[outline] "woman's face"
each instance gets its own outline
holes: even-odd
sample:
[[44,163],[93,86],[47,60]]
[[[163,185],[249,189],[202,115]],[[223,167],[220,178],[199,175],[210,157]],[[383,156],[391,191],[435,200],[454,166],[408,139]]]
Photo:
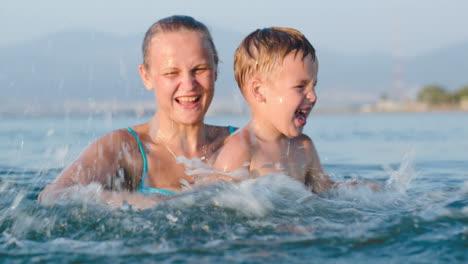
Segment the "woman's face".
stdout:
[[140,74],[147,89],[154,90],[159,113],[177,123],[190,125],[203,122],[204,116],[212,100],[214,92],[214,85],[216,78],[216,66],[214,62],[213,54],[208,41],[201,33],[183,30],[178,32],[160,33],[153,37],[148,48],[148,64],[147,68],[140,64]]

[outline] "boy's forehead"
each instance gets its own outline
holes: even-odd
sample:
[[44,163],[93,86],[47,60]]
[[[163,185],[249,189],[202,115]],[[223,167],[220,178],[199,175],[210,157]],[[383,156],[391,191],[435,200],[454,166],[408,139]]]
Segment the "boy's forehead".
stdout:
[[279,81],[279,79],[285,80],[288,79],[292,81],[313,80],[317,80],[318,66],[318,59],[310,54],[304,57],[302,51],[295,50],[290,52],[285,56],[278,54],[268,62],[261,63],[260,61],[256,71],[254,71],[252,76],[269,81]]
[[315,58],[310,54],[304,57],[302,53],[295,53],[289,54],[279,63],[278,68],[279,72],[286,72],[293,75],[296,73],[300,75],[305,72],[296,70],[302,69],[316,77],[318,70],[318,61],[316,57]]

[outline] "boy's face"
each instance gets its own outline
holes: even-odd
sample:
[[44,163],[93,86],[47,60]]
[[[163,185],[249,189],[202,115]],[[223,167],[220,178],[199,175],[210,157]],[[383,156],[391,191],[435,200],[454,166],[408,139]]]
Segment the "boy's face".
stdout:
[[317,60],[313,61],[311,54],[304,58],[302,52],[297,53],[292,50],[284,59],[282,65],[280,65],[277,74],[270,77],[266,83],[265,96],[265,102],[267,107],[265,114],[273,126],[282,134],[288,137],[295,137],[301,135],[309,115],[317,99],[315,91],[315,86],[317,82],[318,64]]

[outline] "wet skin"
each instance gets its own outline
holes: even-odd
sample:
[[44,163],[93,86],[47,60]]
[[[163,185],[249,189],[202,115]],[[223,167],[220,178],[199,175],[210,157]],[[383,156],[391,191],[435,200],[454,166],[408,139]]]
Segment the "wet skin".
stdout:
[[317,82],[318,62],[313,60],[310,55],[303,58],[301,51],[297,54],[293,51],[286,56],[276,72],[268,74],[269,78],[263,77],[267,74],[255,75],[248,80],[243,88],[243,93],[252,111],[252,117],[248,124],[227,140],[215,163],[215,168],[225,172],[229,172],[244,168],[249,172],[249,177],[258,177],[266,174],[279,173],[288,175],[309,186],[312,191],[321,193],[331,187],[333,183],[323,171],[314,145],[311,139],[302,133],[306,120],[312,109],[317,99],[315,92],[315,86]]
[[[132,127],[139,136],[148,160],[148,170],[146,186],[178,192],[182,187],[181,182],[193,182],[195,176],[186,175],[183,164],[177,164],[175,156],[184,156],[188,158],[204,158],[204,162],[211,163],[224,140],[229,134],[228,128],[203,124],[204,116],[213,98],[216,69],[214,58],[207,39],[197,32],[183,30],[178,32],[160,33],[153,37],[149,45],[148,65],[139,67],[141,77],[146,88],[154,92],[158,109],[154,116],[146,123]],[[144,195],[135,192],[139,186],[143,169],[143,161],[135,139],[125,128],[108,133],[89,145],[75,162],[61,172],[56,181],[45,188],[38,197],[43,204],[52,204],[61,199],[67,199],[79,192],[80,186],[98,183],[103,189],[98,200],[118,207],[124,200],[140,209],[150,207],[164,199],[162,196]]]

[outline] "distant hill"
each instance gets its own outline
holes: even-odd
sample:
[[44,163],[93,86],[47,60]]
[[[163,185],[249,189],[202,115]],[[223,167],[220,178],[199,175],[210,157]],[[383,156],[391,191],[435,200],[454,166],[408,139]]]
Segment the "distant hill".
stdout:
[[137,82],[137,67],[139,58],[138,43],[134,38],[117,37],[109,34],[85,32],[62,32],[40,39],[0,49],[2,60],[0,64],[0,82],[2,89],[7,88],[6,95],[3,100],[13,99],[21,101],[47,102],[72,98],[86,99],[91,98],[98,100],[105,98],[114,93],[117,97],[143,97],[142,90],[137,88],[141,85]]
[[[128,102],[147,100],[153,96],[143,88],[137,70],[138,65],[141,61],[140,47],[143,36],[129,36],[125,37],[99,32],[76,31],[58,33],[19,44],[0,47],[0,85],[2,92],[0,103],[31,102],[41,104],[57,103],[61,101],[112,100]],[[317,52],[320,64],[318,93],[320,98],[319,106],[345,106],[367,102],[379,97],[382,92],[391,93],[395,78],[395,62],[391,55],[383,54],[365,54],[361,56],[340,54],[328,50],[317,43]],[[402,72],[401,76],[405,87],[413,89],[425,84],[436,83],[443,85],[452,90],[468,83],[467,67],[468,55],[468,42],[441,49],[416,57],[402,58],[400,64]],[[225,30],[213,29],[213,34],[221,59],[216,93],[218,101],[229,101],[233,96],[237,98],[241,95],[234,80],[232,67],[234,51],[244,36],[239,33]]]
[[420,56],[407,58],[405,62],[407,68],[405,77],[409,83],[416,85],[433,84],[438,84],[443,86],[450,90],[456,90],[467,84],[468,86],[468,42],[441,48]]
[[[323,54],[320,67],[319,80],[325,79],[324,83],[321,83],[319,89],[330,89],[332,95],[347,94],[351,98],[360,99],[356,94],[360,94],[363,100],[368,97],[377,97],[384,93],[395,96],[406,97],[414,97],[417,92],[422,86],[430,84],[439,84],[452,91],[460,88],[468,83],[468,42],[438,49],[422,55],[411,57],[395,58],[389,55],[380,54],[359,56],[350,56],[325,53]],[[394,88],[397,79],[402,82],[401,92]],[[336,100],[331,97],[330,100]]]

